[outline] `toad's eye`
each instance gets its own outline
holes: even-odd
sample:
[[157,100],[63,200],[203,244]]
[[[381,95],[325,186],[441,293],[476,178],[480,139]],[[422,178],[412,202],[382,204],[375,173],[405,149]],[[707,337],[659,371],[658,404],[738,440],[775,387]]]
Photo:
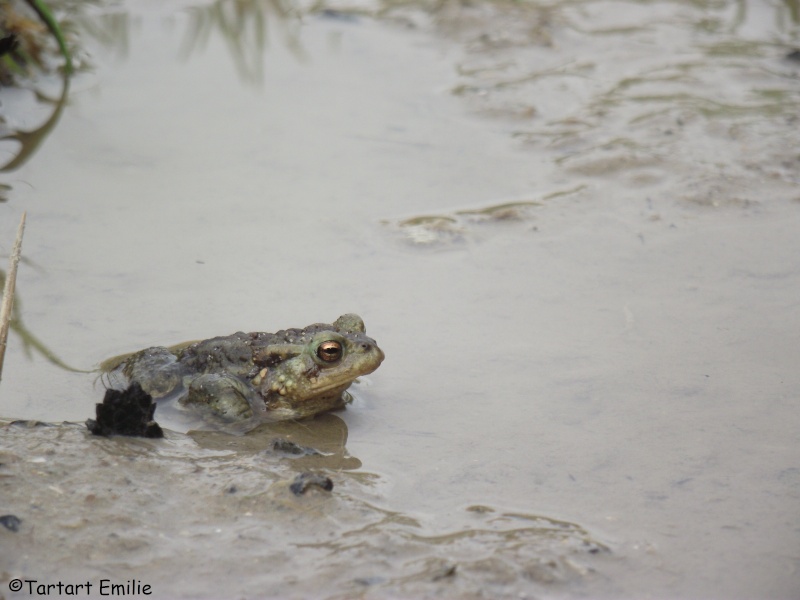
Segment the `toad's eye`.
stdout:
[[318,347],[317,352],[318,358],[325,362],[335,362],[341,359],[343,350],[340,342],[330,340],[321,343]]

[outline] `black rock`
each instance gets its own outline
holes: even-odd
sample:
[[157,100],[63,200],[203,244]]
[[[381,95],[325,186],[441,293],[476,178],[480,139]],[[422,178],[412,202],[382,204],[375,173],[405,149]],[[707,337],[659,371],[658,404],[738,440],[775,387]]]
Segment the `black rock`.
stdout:
[[163,438],[163,432],[161,428],[153,419],[156,406],[150,395],[145,392],[138,383],[134,382],[125,390],[107,389],[103,402],[96,405],[96,420],[90,419],[86,421],[87,428],[94,434],[103,436],[120,435],[153,438]]
[[7,529],[13,532],[17,532],[22,521],[21,519],[14,515],[8,514],[6,515],[0,516],[0,523]]
[[331,491],[333,488],[333,481],[328,477],[323,475],[311,473],[302,473],[296,477],[290,486],[290,490],[297,496],[304,494],[310,486],[316,486],[326,491]]

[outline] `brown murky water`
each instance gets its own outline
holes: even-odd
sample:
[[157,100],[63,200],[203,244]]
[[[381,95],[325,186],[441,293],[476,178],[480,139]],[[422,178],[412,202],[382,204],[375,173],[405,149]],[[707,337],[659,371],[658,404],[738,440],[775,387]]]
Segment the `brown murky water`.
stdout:
[[[800,594],[800,157],[800,63],[786,56],[800,44],[800,10],[796,2],[591,2],[565,3],[328,4],[323,7],[273,2],[137,2],[84,6],[71,19],[92,69],[73,78],[62,112],[23,89],[0,89],[5,124],[0,161],[15,161],[18,146],[7,135],[52,125],[35,153],[0,177],[11,188],[0,208],[0,242],[7,253],[23,209],[29,214],[18,285],[20,317],[29,337],[11,334],[0,390],[0,414],[10,419],[83,422],[104,393],[93,375],[65,370],[39,351],[44,347],[65,364],[86,370],[115,353],[246,330],[278,330],[359,312],[388,359],[354,389],[355,403],[342,413],[235,437],[174,431],[161,441],[92,438],[81,425],[0,428],[0,512],[21,518],[17,532],[0,526],[0,595],[18,597],[8,589],[14,577],[57,585],[135,581],[158,597],[510,597],[794,598]],[[310,470],[330,476],[335,488],[294,497],[287,487],[298,473]],[[276,436],[316,448],[322,455],[294,456],[271,449]],[[54,99],[60,85],[45,78],[39,84]]]

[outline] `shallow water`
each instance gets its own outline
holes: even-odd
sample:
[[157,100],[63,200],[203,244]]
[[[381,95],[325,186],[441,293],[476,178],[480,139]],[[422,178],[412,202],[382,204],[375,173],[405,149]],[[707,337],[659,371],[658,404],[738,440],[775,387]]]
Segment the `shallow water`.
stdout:
[[[22,210],[29,212],[18,286],[22,323],[62,361],[83,370],[124,351],[229,333],[302,326],[357,311],[388,357],[380,369],[354,388],[355,403],[344,412],[246,441],[170,434],[164,442],[97,440],[75,427],[3,430],[5,511],[24,519],[16,535],[0,528],[0,543],[16,557],[0,567],[5,579],[22,575],[48,582],[139,578],[162,595],[557,597],[561,596],[795,598],[800,590],[799,334],[800,161],[797,149],[800,65],[783,57],[800,42],[797,3],[593,3],[378,6],[320,13],[277,3],[134,3],[85,9],[76,21],[94,71],[76,76],[56,126],[27,164],[1,177],[12,188],[0,209],[0,240],[8,251]],[[103,391],[92,375],[61,369],[11,335],[1,387],[2,416],[56,422],[89,418]],[[27,129],[47,119],[52,107],[35,104],[30,92],[2,89],[2,108]],[[264,454],[272,435],[300,436],[329,455],[322,462]],[[325,471],[334,481],[334,493],[292,499],[283,483],[306,469]],[[247,31],[225,38],[235,5],[246,13]]]

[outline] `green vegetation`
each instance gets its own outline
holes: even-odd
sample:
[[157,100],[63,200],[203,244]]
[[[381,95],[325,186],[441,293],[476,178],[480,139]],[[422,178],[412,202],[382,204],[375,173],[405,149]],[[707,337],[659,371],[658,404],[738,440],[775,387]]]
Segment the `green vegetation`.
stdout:
[[40,68],[44,68],[44,62],[46,39],[48,35],[55,39],[60,53],[65,59],[64,73],[69,76],[73,70],[72,58],[60,26],[47,5],[41,0],[25,0],[25,4],[31,8],[35,15],[28,16],[28,11],[20,4],[5,0],[0,0],[0,83],[8,84],[15,77],[26,73],[29,65],[35,65]]

